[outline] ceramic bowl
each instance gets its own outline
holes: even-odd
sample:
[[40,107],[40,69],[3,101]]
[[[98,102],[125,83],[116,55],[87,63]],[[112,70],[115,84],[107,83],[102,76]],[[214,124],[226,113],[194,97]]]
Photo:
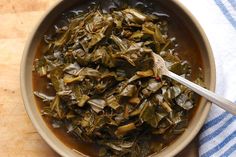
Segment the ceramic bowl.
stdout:
[[[73,6],[80,5],[80,0],[74,0],[66,1],[60,0],[51,8],[50,8],[42,18],[39,23],[34,29],[27,43],[26,44],[22,59],[21,68],[21,89],[22,95],[26,110],[33,124],[39,133],[43,138],[56,152],[62,156],[67,157],[72,157],[83,156],[82,154],[74,151],[63,143],[49,128],[43,119],[37,106],[34,97],[33,93],[32,78],[32,67],[35,54],[40,41],[45,33],[59,15],[64,11]],[[190,28],[193,37],[197,43],[200,50],[199,52],[203,63],[203,70],[205,83],[208,89],[214,91],[215,85],[215,66],[211,48],[206,36],[198,22],[188,10],[178,1],[165,0],[165,1],[158,0],[158,3],[160,3],[167,8],[175,13],[180,18],[182,23]],[[186,147],[193,139],[196,136],[203,125],[210,109],[211,103],[207,102],[204,98],[201,98],[195,111],[194,115],[191,120],[187,129],[178,139],[171,143],[168,147],[164,149],[161,153],[155,154],[152,156],[169,157],[174,156]]]

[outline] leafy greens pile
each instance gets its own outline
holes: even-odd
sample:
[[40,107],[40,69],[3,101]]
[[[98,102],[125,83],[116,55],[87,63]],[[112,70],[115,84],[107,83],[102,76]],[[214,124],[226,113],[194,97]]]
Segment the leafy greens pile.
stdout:
[[84,141],[98,144],[101,148],[99,152],[100,156],[138,156],[143,157],[152,153],[161,151],[167,143],[171,141],[175,136],[182,133],[188,125],[188,112],[193,106],[193,93],[185,87],[165,77],[154,77],[153,70],[153,59],[151,55],[152,52],[157,53],[163,57],[169,70],[185,77],[189,76],[191,72],[190,66],[186,61],[182,61],[174,52],[175,44],[175,38],[170,38],[168,35],[167,21],[153,14],[145,14],[132,8],[126,8],[126,9],[113,11],[109,13],[105,13],[98,9],[91,10],[87,13],[75,13],[73,17],[68,18],[67,24],[62,27],[55,27],[55,31],[45,37],[46,48],[43,51],[42,57],[34,61],[34,70],[39,76],[48,78],[48,86],[51,86],[55,91],[55,96],[49,96],[39,91],[35,91],[34,94],[45,102],[45,106],[43,110],[43,115],[51,118],[53,127],[56,128],[62,127],[67,129],[67,132]]

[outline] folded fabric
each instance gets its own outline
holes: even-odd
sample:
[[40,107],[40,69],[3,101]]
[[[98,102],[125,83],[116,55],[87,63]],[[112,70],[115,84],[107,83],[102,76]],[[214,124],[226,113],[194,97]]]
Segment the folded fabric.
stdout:
[[[214,56],[215,57],[216,67],[217,80],[216,87],[216,93],[223,96],[228,99],[232,101],[236,101],[236,32],[236,0],[181,0],[182,3],[190,10],[200,23],[205,31],[208,38],[212,47]],[[226,157],[230,156],[232,157],[236,157],[236,117],[226,112],[218,107],[213,105],[210,112],[206,122],[203,127],[200,134],[199,141],[199,156],[204,157]]]

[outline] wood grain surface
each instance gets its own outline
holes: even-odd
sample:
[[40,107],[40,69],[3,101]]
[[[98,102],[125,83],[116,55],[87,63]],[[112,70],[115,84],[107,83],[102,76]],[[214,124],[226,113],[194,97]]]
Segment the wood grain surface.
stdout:
[[20,65],[21,58],[26,40],[28,35],[34,26],[45,11],[58,0],[0,0],[0,157],[54,157],[58,156],[43,140],[36,131],[26,113],[20,93],[20,83],[19,81]]
[[[25,43],[30,32],[39,19],[46,10],[58,0],[0,0],[0,157],[55,157],[59,156],[49,147],[39,135],[33,126],[25,111],[20,92],[20,83],[19,79],[20,67],[20,63]],[[182,154],[179,156],[187,156]]]

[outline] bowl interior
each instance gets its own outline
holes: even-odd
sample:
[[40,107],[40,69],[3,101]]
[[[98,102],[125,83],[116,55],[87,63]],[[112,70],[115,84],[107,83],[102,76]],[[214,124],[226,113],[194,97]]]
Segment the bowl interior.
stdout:
[[[63,143],[63,139],[60,140],[50,129],[40,114],[40,113],[33,95],[32,76],[32,67],[33,61],[39,45],[44,35],[52,25],[62,12],[63,12],[74,6],[79,6],[83,7],[84,1],[70,0],[70,3],[63,1],[59,1],[55,6],[50,9],[42,19],[39,24],[34,31],[29,41],[26,45],[22,60],[21,71],[21,86],[22,94],[26,109],[34,125],[40,134],[49,145],[62,156],[81,156],[82,154],[77,151],[74,151],[69,147]],[[184,27],[182,28],[188,28],[185,30],[178,30],[192,35],[190,35],[192,39],[183,39],[184,42],[179,44],[187,44],[192,41],[196,41],[196,47],[190,50],[183,50],[180,54],[183,58],[188,60],[191,64],[193,69],[193,75],[199,69],[195,68],[200,66],[203,70],[203,74],[205,83],[208,89],[214,90],[215,84],[215,70],[214,61],[210,47],[205,35],[197,22],[194,18],[179,2],[166,0],[166,1],[156,0],[157,4],[160,4],[169,14],[177,17],[180,23],[182,23]],[[194,116],[192,117],[188,127],[185,132],[170,145],[159,154],[154,154],[154,156],[174,156],[184,148],[196,135],[205,121],[211,105],[207,103],[205,99],[201,98],[198,103],[198,107],[194,111]],[[180,37],[181,37],[181,34],[175,34]]]

